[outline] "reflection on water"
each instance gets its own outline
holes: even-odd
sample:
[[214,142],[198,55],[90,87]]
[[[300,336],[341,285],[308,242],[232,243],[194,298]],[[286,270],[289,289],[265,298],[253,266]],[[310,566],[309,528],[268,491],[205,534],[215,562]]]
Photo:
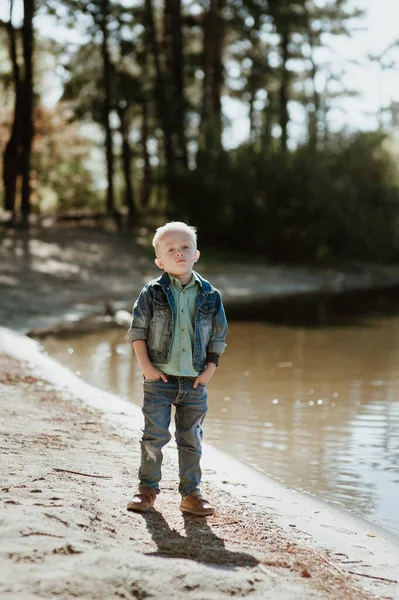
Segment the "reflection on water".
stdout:
[[[370,316],[361,322],[335,323],[335,327],[325,326],[312,327],[275,325],[255,321],[230,323],[227,351],[209,387],[210,409],[205,425],[205,440],[244,462],[296,488],[306,490],[339,504],[392,530],[399,531],[399,316]],[[61,339],[45,339],[44,346],[47,351],[93,384],[141,404],[141,373],[122,330],[111,331]]]

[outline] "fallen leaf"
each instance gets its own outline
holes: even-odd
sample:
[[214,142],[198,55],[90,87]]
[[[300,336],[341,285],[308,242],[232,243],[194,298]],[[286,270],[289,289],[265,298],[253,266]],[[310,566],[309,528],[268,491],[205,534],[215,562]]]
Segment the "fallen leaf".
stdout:
[[308,578],[312,577],[311,576],[307,569],[303,569],[301,572],[301,577]]

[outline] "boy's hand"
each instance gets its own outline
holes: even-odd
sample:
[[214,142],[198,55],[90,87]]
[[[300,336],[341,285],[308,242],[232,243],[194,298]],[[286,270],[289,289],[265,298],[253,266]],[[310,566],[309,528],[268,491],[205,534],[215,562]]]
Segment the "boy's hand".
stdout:
[[216,367],[217,366],[213,363],[208,363],[206,367],[203,372],[198,375],[194,381],[193,386],[193,388],[198,388],[196,387],[200,384],[206,385],[209,382],[215,371]]
[[143,372],[145,379],[149,380],[162,379],[165,383],[168,381],[167,377],[163,372],[151,365],[144,371]]

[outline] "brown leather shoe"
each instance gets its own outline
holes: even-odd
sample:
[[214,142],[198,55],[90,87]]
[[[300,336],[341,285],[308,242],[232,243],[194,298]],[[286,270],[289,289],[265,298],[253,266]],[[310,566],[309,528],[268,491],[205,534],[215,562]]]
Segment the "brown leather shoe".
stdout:
[[156,493],[154,489],[150,487],[143,486],[139,486],[139,490],[127,504],[127,510],[134,511],[142,512],[146,512],[154,506],[155,501],[156,497]]
[[185,512],[199,516],[208,516],[213,515],[215,510],[206,499],[204,499],[199,491],[193,492],[187,496],[182,498],[180,506],[180,511]]

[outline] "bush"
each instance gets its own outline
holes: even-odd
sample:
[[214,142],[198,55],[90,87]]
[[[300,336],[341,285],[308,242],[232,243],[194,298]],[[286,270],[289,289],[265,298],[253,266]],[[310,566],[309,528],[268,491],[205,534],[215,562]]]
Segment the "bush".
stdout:
[[292,152],[261,154],[246,144],[225,154],[216,161],[204,163],[191,174],[190,187],[190,220],[200,226],[201,240],[214,246],[261,253],[267,259],[281,261],[304,261],[346,259],[373,260],[388,260],[396,258],[399,246],[398,226],[399,186],[393,158],[386,149],[384,136],[378,133],[359,133],[350,137],[335,136],[324,149],[315,152],[304,146]]

